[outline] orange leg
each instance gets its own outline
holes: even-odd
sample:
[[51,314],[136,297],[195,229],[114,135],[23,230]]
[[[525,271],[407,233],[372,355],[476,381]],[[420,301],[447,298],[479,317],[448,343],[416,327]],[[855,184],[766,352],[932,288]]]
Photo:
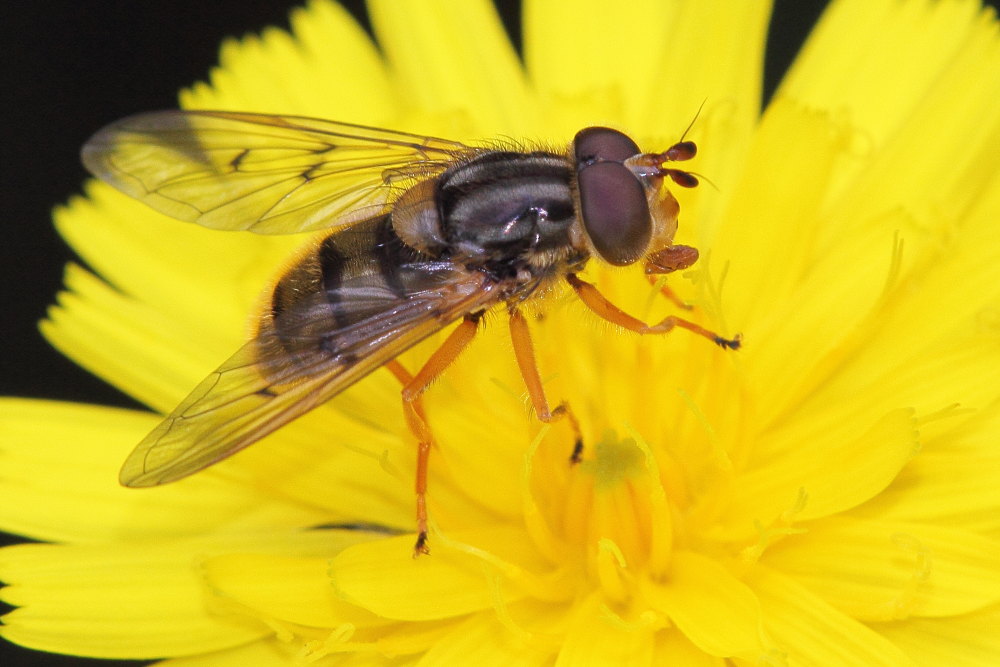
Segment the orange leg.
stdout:
[[578,421],[567,403],[563,401],[554,409],[550,410],[544,391],[535,358],[534,351],[527,323],[523,315],[511,305],[509,326],[516,359],[537,416],[543,423],[550,423],[562,418],[567,417],[574,434],[574,447],[570,460],[577,464],[581,459],[583,448],[582,436]]
[[641,334],[665,334],[675,327],[684,328],[709,339],[723,348],[738,349],[741,343],[739,336],[731,339],[727,339],[690,321],[674,316],[668,316],[655,325],[650,325],[626,313],[609,301],[591,284],[580,279],[574,274],[567,274],[567,280],[581,300],[593,311],[604,319],[631,331]]
[[418,535],[414,550],[414,556],[429,553],[427,542],[428,519],[426,501],[429,456],[433,442],[433,436],[428,425],[421,398],[424,391],[459,355],[475,336],[482,313],[478,313],[467,316],[425,363],[415,376],[410,374],[396,359],[384,365],[403,384],[402,399],[404,414],[408,427],[418,442],[418,451],[415,486],[416,498],[416,514]]

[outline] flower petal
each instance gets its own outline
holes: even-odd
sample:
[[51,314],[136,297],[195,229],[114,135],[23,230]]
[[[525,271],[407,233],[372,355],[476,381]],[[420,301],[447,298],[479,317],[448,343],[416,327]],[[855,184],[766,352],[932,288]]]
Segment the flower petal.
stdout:
[[[1000,88],[996,74],[1000,53],[995,40],[996,21],[978,2],[967,0],[930,5],[918,2],[900,3],[889,0],[843,0],[831,4],[804,46],[778,92],[819,108],[845,109],[877,146],[894,140],[907,145],[918,162],[907,172],[937,179],[941,171],[925,166],[939,164],[940,155],[950,155],[954,146],[966,144],[972,124],[987,123],[1000,113],[992,102]],[[913,188],[905,177],[902,184],[880,178],[870,183],[873,192],[880,190],[893,199],[897,198],[893,190]],[[925,127],[904,127],[913,113],[922,114]],[[850,35],[851,48],[844,48],[844,35]],[[928,142],[938,144],[943,150],[932,147]]]
[[754,569],[748,582],[753,587],[761,602],[766,630],[791,664],[842,665],[903,665],[912,662],[906,654],[877,632],[834,608],[794,581],[769,568],[759,566]]
[[[729,119],[747,133],[759,110],[762,55],[770,3],[747,3],[723,8],[713,3],[665,3],[654,0],[612,4],[590,0],[575,3],[572,13],[560,2],[538,0],[525,3],[523,11],[525,63],[546,107],[558,109],[549,122],[560,134],[569,135],[585,125],[612,121],[634,131],[644,127],[656,140],[677,136],[703,101],[729,106]],[[557,46],[559,40],[567,40],[571,47]]]
[[[365,610],[337,599],[330,583],[328,558],[309,558],[255,554],[228,554],[208,559],[203,566],[209,585],[219,594],[259,613],[261,618],[316,627],[333,628],[346,624],[357,626],[385,625],[385,621]],[[359,533],[359,541],[363,541],[364,533]]]
[[1,591],[3,602],[20,607],[4,617],[3,637],[31,648],[98,657],[143,659],[203,653],[243,644],[272,633],[272,628],[247,614],[222,596],[210,596],[197,561],[219,554],[233,552],[311,555],[332,554],[364,537],[353,531],[280,531],[263,535],[219,536],[197,540],[153,541],[111,545],[19,545],[0,549],[0,578],[9,585]]
[[368,6],[374,29],[391,65],[399,97],[418,113],[441,116],[443,122],[452,121],[451,127],[443,126],[439,133],[461,140],[503,133],[515,136],[524,136],[535,132],[530,111],[533,107],[518,58],[509,41],[493,5],[485,0],[470,0],[460,3],[437,2],[431,5],[374,0]]
[[654,631],[663,620],[637,618],[626,620],[604,605],[598,595],[591,595],[587,600],[575,606],[567,633],[554,667],[621,665],[652,665]]
[[520,635],[512,631],[511,627],[505,625],[491,612],[474,615],[467,620],[453,626],[450,631],[430,648],[418,663],[420,667],[448,667],[465,664],[481,667],[531,667],[551,664],[551,651],[526,632]]
[[330,514],[257,489],[222,481],[215,475],[202,475],[171,486],[139,490],[123,488],[116,483],[117,471],[128,452],[157,421],[148,413],[85,405],[20,399],[0,399],[0,528],[35,538],[55,541],[112,542],[129,537],[133,539],[158,538],[226,531],[314,525],[330,519]]
[[996,434],[1000,428],[1000,410],[993,408],[972,417],[968,423],[957,429],[949,429],[925,442],[920,454],[904,468],[893,484],[876,498],[855,510],[853,515],[873,519],[933,523],[968,530],[979,534],[1000,536],[1000,486],[997,482],[997,472],[1000,468],[1000,453],[996,446]]
[[914,618],[899,622],[879,624],[876,629],[912,656],[917,656],[921,665],[946,665],[958,667],[978,667],[995,664],[1000,651],[1000,634],[996,631],[1000,624],[1000,605],[989,609],[959,616],[929,619]]
[[722,657],[759,657],[765,650],[760,633],[761,617],[759,604],[752,590],[716,560],[691,551],[678,551],[673,554],[672,568],[667,580],[661,583],[646,582],[642,587],[642,593],[652,606],[667,614],[672,622],[699,648],[711,655]]
[[[331,561],[330,574],[337,593],[344,599],[379,615],[394,619],[417,621],[443,619],[489,608],[498,603],[515,601],[526,593],[504,581],[503,574],[518,574],[497,560],[485,561],[476,550],[470,549],[457,542],[439,539],[432,546],[433,550],[431,558],[412,558],[413,536],[403,536],[355,546],[339,554]],[[475,542],[482,553],[502,553],[513,548],[524,552],[523,545],[530,544],[528,536],[521,531],[497,529],[477,533]]]
[[[712,248],[712,261],[726,263],[725,299],[728,305],[727,316],[749,332],[776,307],[780,307],[810,266],[819,225],[803,223],[816,220],[837,161],[847,149],[844,133],[828,114],[806,109],[789,101],[776,101],[769,106],[754,135],[747,160],[752,168],[743,171],[743,179],[736,185],[717,241]],[[816,313],[808,312],[805,316],[819,315],[821,306],[815,304]],[[886,255],[883,260],[887,265],[891,257]],[[881,284],[873,285],[876,294]]]
[[290,16],[294,39],[284,31],[272,28],[264,31],[262,35],[228,40],[222,46],[219,66],[211,72],[210,85],[198,84],[180,94],[182,108],[219,109],[304,115],[343,121],[398,127],[398,108],[382,58],[369,37],[342,6],[333,2],[315,0],[305,9],[295,9]]
[[916,424],[911,410],[899,409],[885,415],[860,435],[841,437],[839,433],[815,433],[812,437],[799,439],[795,446],[784,447],[784,456],[760,464],[735,480],[729,512],[715,528],[720,536],[726,534],[731,539],[747,538],[762,526],[768,526],[787,513],[787,519],[797,521],[823,517],[852,508],[870,499],[887,487],[917,452],[918,445]]
[[688,667],[725,667],[729,664],[726,659],[710,655],[696,646],[682,632],[661,632],[656,635],[653,657],[653,665],[684,665]]
[[[75,265],[69,265],[66,274],[66,284],[71,291],[60,294],[58,305],[50,308],[47,320],[40,324],[41,332],[53,346],[83,367],[142,402],[165,412],[198,382],[193,378],[204,377],[225,357],[225,353],[213,355],[213,336],[206,336],[202,350],[186,354],[194,346],[177,337],[170,325],[175,322],[153,306],[127,298],[96,277]],[[218,349],[225,347],[216,341]]]
[[142,659],[207,652],[252,641],[271,632],[266,626],[251,620],[217,615],[205,607],[202,600],[203,591],[190,563],[190,547],[179,553],[161,544],[144,547],[72,547],[45,545],[23,545],[0,550],[0,576],[10,585],[1,592],[5,603],[22,607],[4,616],[2,634],[6,639],[31,648],[96,657]]
[[246,667],[250,664],[254,667],[288,667],[295,664],[301,660],[301,648],[287,642],[272,638],[266,638],[255,642],[229,649],[202,654],[170,659],[157,663],[157,667]]
[[[898,277],[893,289],[887,292],[885,306],[874,312],[872,318],[826,364],[837,371],[810,393],[804,408],[823,410],[829,405],[845,405],[856,411],[884,410],[902,405],[914,406],[919,412],[932,413],[957,402],[966,408],[985,408],[996,401],[996,385],[987,379],[1000,376],[1000,330],[996,316],[1000,302],[1000,264],[996,260],[995,220],[1000,216],[1000,171],[993,170],[994,187],[984,193],[964,215],[960,230],[948,230],[956,235],[955,244],[939,245],[918,263],[912,276]],[[971,373],[984,381],[970,381]],[[977,288],[955,288],[970,285],[973,280]]]
[[972,612],[1000,601],[1000,542],[972,533],[937,525],[844,518],[816,522],[807,533],[788,537],[765,553],[762,562],[788,575],[848,615],[865,621],[882,621],[912,617],[938,617]]

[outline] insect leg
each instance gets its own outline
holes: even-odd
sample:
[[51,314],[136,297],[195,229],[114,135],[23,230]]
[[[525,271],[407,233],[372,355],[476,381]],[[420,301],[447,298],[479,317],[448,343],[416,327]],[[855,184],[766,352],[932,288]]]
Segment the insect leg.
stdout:
[[658,323],[650,325],[626,313],[612,303],[591,284],[580,279],[574,274],[568,274],[566,278],[581,300],[600,317],[621,327],[640,334],[665,334],[675,327],[684,328],[709,339],[723,348],[736,349],[740,348],[740,337],[727,339],[697,324],[676,316],[668,316]]
[[509,310],[510,316],[509,323],[514,352],[521,373],[537,416],[543,423],[551,423],[563,417],[568,419],[574,434],[574,448],[570,459],[572,463],[578,463],[581,459],[583,448],[582,436],[579,424],[568,403],[563,401],[554,409],[550,410],[541,380],[527,323],[523,315],[512,305]]
[[404,386],[401,393],[405,419],[410,430],[418,442],[418,450],[415,487],[416,497],[416,513],[418,536],[414,549],[414,556],[430,553],[427,544],[428,523],[426,501],[429,456],[433,442],[433,436],[428,425],[421,398],[423,393],[434,380],[452,363],[475,336],[482,313],[469,314],[431,356],[416,374],[412,375],[396,360],[391,361],[385,365]]

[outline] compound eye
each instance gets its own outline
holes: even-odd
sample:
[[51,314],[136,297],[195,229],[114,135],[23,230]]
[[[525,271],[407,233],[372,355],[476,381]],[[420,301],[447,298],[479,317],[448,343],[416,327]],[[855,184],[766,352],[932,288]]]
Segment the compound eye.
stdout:
[[636,155],[641,152],[633,140],[623,133],[604,127],[589,127],[578,132],[574,140],[574,151],[578,170],[596,162],[608,161],[621,162]]
[[578,169],[578,185],[584,228],[599,255],[612,265],[621,266],[632,264],[645,254],[652,236],[652,221],[643,185],[629,169],[617,161],[596,162]]
[[589,127],[578,132],[574,140],[574,151],[577,168],[577,179],[584,227],[598,253],[607,262],[620,266],[634,263],[645,253],[652,235],[652,222],[643,186],[633,173],[621,163],[641,152],[635,142],[625,134],[607,127]]

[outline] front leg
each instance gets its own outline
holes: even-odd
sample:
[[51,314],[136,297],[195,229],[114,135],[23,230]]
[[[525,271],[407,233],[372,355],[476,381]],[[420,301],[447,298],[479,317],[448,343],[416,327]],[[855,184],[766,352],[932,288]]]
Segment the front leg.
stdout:
[[681,327],[707,338],[721,347],[735,350],[740,347],[741,341],[739,336],[728,339],[685,319],[675,316],[668,316],[658,323],[650,325],[626,313],[612,303],[598,291],[596,287],[571,273],[566,276],[567,281],[582,301],[599,316],[612,323],[639,334],[664,334],[676,327]]

